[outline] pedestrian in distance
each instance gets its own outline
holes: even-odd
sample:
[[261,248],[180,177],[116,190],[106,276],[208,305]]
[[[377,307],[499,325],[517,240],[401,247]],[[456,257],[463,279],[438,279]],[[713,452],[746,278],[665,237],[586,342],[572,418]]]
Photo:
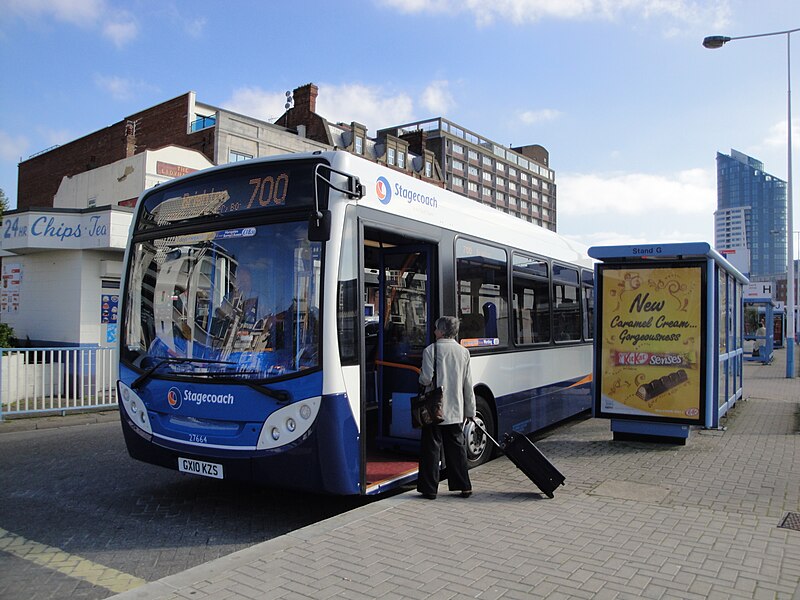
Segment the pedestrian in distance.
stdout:
[[760,350],[765,344],[766,334],[765,319],[761,317],[760,321],[759,326],[756,332],[754,341],[753,346],[752,356],[760,356]]
[[436,368],[436,383],[443,388],[443,423],[422,427],[417,491],[426,499],[435,499],[438,491],[440,473],[439,468],[440,457],[443,449],[447,474],[449,491],[461,491],[461,497],[468,498],[473,491],[468,472],[465,435],[462,430],[465,420],[475,418],[476,404],[470,372],[470,354],[456,339],[459,329],[459,320],[451,316],[443,316],[436,320],[434,333],[436,341],[424,349],[419,383],[427,388],[432,385]]

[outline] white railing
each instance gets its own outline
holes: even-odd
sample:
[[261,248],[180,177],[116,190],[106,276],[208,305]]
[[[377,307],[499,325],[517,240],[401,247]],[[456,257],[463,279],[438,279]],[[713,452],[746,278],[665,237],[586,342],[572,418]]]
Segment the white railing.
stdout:
[[117,348],[76,347],[70,348],[0,349],[0,421],[9,416],[45,413],[63,414],[69,411],[116,407]]

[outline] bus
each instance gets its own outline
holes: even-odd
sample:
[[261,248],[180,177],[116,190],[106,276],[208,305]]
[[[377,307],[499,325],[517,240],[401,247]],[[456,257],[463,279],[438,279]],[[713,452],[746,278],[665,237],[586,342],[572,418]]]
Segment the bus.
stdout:
[[[416,479],[419,432],[411,427],[410,398],[417,393],[422,350],[433,341],[433,324],[440,315],[460,317],[460,343],[470,350],[478,420],[490,433],[535,432],[591,408],[593,312],[593,270],[584,249],[555,233],[393,169],[338,150],[257,159],[205,169],[147,190],[139,198],[125,258],[118,386],[121,421],[128,452],[135,459],[194,475],[319,493],[375,495]],[[495,450],[480,431],[466,423],[470,467],[487,462]]]

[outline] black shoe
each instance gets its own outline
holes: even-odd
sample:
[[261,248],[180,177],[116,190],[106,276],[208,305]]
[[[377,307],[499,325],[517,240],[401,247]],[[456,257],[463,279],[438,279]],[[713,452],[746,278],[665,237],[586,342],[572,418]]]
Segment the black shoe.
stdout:
[[465,490],[460,493],[460,497],[463,498],[469,498],[472,494],[472,490]]
[[426,493],[421,493],[422,497],[426,499],[433,500],[434,500],[438,497],[437,496],[436,494]]

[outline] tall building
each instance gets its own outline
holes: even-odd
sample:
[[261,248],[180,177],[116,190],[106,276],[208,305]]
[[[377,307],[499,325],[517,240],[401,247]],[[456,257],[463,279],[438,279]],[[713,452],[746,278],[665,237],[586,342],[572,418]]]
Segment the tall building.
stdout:
[[436,157],[444,175],[446,188],[476,201],[556,232],[556,195],[555,172],[549,168],[549,153],[540,145],[507,148],[442,117],[432,119],[396,126],[379,131],[378,136],[390,134],[399,139],[412,139],[416,136],[422,136],[424,146],[433,152]]
[[749,268],[743,270],[735,260],[731,260],[738,268],[749,275],[751,279],[777,281],[786,277],[787,251],[786,198],[786,182],[766,172],[761,161],[732,149],[730,155],[717,153],[717,175],[718,203],[715,215],[715,246],[718,251],[731,257],[738,253],[749,253]]

